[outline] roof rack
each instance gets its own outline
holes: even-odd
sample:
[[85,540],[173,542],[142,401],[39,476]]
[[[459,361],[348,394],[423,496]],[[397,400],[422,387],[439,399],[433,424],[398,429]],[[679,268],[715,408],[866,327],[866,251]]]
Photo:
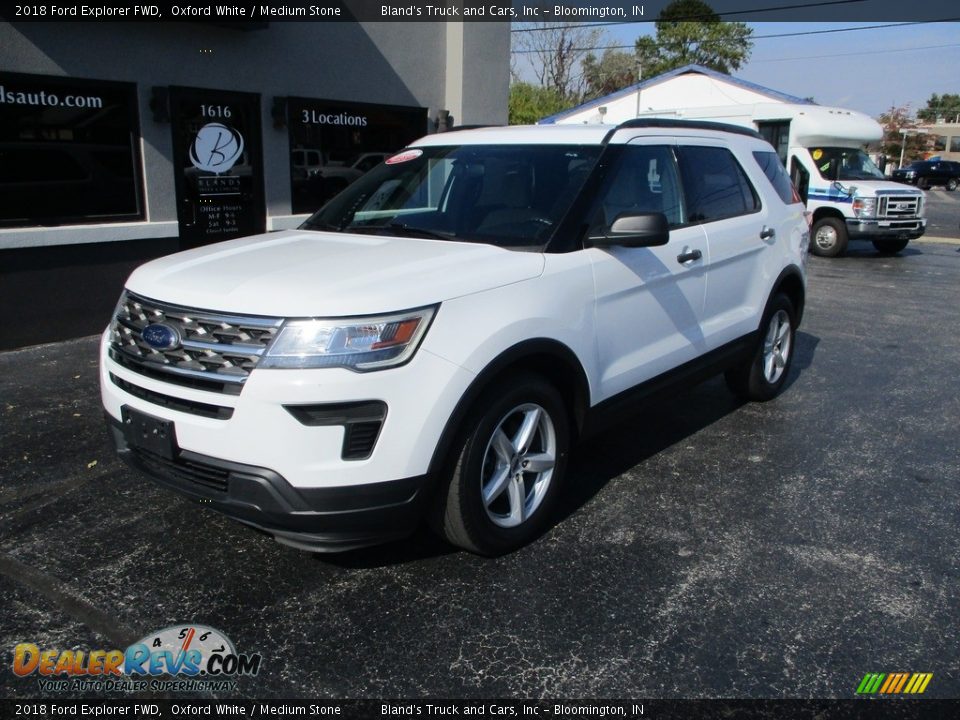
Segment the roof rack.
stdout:
[[733,133],[760,139],[764,139],[758,132],[746,127],[724,123],[709,121],[675,119],[667,118],[633,118],[625,121],[617,126],[614,130],[641,128],[668,128],[709,130]]

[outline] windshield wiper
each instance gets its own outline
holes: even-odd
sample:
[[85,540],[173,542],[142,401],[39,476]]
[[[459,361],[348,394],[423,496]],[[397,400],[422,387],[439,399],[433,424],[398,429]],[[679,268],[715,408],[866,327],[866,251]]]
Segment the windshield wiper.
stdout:
[[314,222],[310,220],[306,220],[300,227],[299,229],[312,230],[342,231],[339,226],[329,223]]
[[447,234],[432,230],[412,226],[395,222],[384,225],[371,225],[354,227],[349,225],[342,229],[341,232],[360,234],[385,235],[398,235],[445,240],[449,240],[453,238],[453,234]]
[[385,228],[395,232],[410,236],[417,236],[443,240],[448,240],[453,237],[453,233],[444,233],[432,230],[408,225],[403,223],[394,222],[387,225]]

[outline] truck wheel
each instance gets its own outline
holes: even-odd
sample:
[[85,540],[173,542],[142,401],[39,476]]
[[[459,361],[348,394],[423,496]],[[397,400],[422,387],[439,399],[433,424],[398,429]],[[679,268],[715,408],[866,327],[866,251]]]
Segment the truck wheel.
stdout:
[[886,255],[890,255],[895,254],[905,249],[909,242],[909,240],[901,239],[883,239],[881,240],[873,240],[873,244],[878,253]]
[[917,181],[917,187],[924,190],[929,189],[930,185],[928,178],[919,178]]
[[468,418],[455,448],[455,465],[439,490],[430,523],[434,530],[452,544],[481,555],[495,556],[517,549],[538,536],[546,526],[565,474],[569,450],[570,435],[567,412],[559,392],[539,375],[519,374],[510,377],[480,402]]
[[737,395],[747,400],[766,401],[775,397],[783,388],[792,363],[795,335],[795,308],[787,295],[779,293],[770,302],[763,316],[757,345],[750,357],[726,371],[725,378],[729,388]]
[[947,180],[945,187],[947,191],[953,191],[957,188],[958,184],[958,180],[956,178],[952,178]]
[[848,235],[844,221],[834,217],[824,217],[817,221],[813,226],[811,234],[811,250],[814,254],[825,257],[837,257],[845,252],[848,242]]

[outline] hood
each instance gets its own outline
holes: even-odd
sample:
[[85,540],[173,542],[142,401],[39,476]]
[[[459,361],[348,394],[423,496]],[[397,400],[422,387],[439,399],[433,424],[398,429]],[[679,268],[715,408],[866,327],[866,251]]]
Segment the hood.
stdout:
[[902,183],[885,180],[858,180],[856,181],[841,181],[846,185],[855,185],[858,189],[857,195],[864,196],[872,196],[878,191],[888,192],[895,191],[908,195],[923,195],[922,191],[908,185]]
[[136,293],[161,302],[228,313],[289,317],[329,317],[383,313],[423,306],[533,278],[541,274],[545,261],[541,253],[511,251],[484,244],[293,230],[253,236],[174,254],[145,264],[132,274],[126,287]]
[[821,180],[817,182],[811,181],[809,190],[809,194],[815,199],[849,201],[854,197],[875,197],[879,191],[886,195],[893,192],[905,195],[920,196],[924,194],[921,190],[903,183],[887,180],[861,180],[839,181],[845,189],[856,187],[855,193],[851,195],[839,189],[832,183]]

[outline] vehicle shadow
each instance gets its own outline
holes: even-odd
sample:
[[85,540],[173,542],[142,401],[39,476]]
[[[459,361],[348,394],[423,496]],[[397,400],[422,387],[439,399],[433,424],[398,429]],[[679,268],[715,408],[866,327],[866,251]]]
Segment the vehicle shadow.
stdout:
[[[746,403],[728,390],[722,377],[717,377],[683,391],[667,399],[638,404],[635,412],[606,432],[583,442],[574,449],[565,487],[546,531],[557,526],[587,504],[612,480],[675,444],[693,435],[742,407]],[[440,557],[458,552],[422,526],[410,537],[402,541],[330,555],[316,554],[317,561],[348,569],[367,569],[403,564],[414,561]],[[784,388],[786,393],[812,363],[821,338],[799,330],[796,335],[796,354]]]
[[[722,377],[716,377],[667,399],[641,404],[635,413],[606,434],[586,441],[576,449],[566,488],[559,502],[554,524],[559,524],[589,502],[608,482],[739,409],[747,403],[729,391]],[[783,391],[788,393],[791,387],[812,364],[820,338],[798,330],[796,337],[796,354]]]
[[906,248],[895,254],[887,254],[878,252],[870,242],[851,242],[848,246],[844,257],[851,258],[876,259],[885,259],[894,260],[900,257],[906,257],[924,254],[923,250],[911,243]]

